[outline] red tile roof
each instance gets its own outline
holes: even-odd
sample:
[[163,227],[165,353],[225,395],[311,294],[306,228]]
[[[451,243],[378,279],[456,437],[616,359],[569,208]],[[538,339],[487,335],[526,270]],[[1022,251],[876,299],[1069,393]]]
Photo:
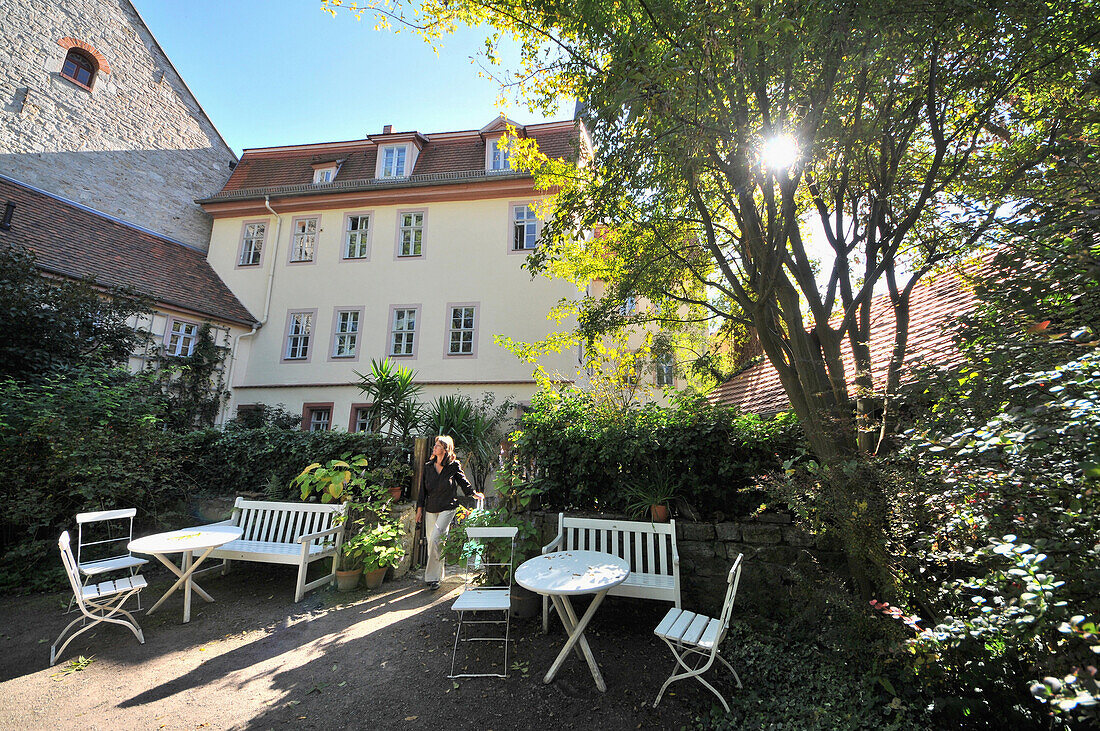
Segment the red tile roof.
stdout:
[[[346,157],[336,176],[336,182],[355,181],[368,181],[374,178],[378,145],[385,144],[385,136],[380,135],[372,139],[285,147],[246,149],[233,173],[221,191],[205,201],[212,201],[236,191],[269,189],[284,186],[313,184],[313,162],[321,158]],[[414,179],[423,176],[468,172],[483,175],[485,168],[486,142],[477,130],[427,135],[411,175]],[[528,137],[535,139],[543,153],[556,158],[576,158],[579,150],[579,128],[571,121],[529,125],[524,128]],[[316,192],[327,192],[326,187],[318,187]]]
[[[902,379],[904,383],[913,366],[920,364],[934,364],[940,367],[949,367],[960,362],[962,356],[952,339],[948,327],[960,315],[973,311],[977,298],[957,273],[943,273],[917,283],[911,295],[909,336]],[[776,371],[769,361],[765,359],[715,388],[707,397],[714,403],[736,406],[746,413],[768,414],[789,409],[789,402]],[[870,345],[873,368],[872,375],[877,392],[885,387],[886,372],[894,342],[894,313],[887,294],[873,298]],[[849,344],[846,338],[842,350],[849,387],[853,386],[854,366]],[[835,327],[840,322],[836,316],[831,322]]]
[[0,231],[0,244],[22,245],[33,252],[40,268],[50,273],[80,279],[94,278],[101,285],[130,287],[163,305],[190,311],[224,322],[250,325],[257,321],[237,299],[209,265],[201,251],[114,219],[92,210],[0,176],[0,210],[7,201],[16,205],[10,231]]

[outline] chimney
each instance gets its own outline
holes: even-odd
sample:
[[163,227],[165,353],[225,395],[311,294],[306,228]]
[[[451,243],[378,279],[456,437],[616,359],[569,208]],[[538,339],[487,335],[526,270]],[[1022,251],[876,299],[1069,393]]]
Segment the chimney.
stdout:
[[392,132],[392,124],[386,124],[388,125],[384,125],[382,134],[391,134]]

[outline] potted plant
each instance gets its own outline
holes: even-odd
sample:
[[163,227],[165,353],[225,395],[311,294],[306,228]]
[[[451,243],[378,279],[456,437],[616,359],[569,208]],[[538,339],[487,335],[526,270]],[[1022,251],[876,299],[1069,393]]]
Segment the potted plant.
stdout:
[[666,466],[652,468],[647,471],[644,478],[627,485],[625,493],[629,502],[626,507],[626,512],[633,517],[640,517],[648,512],[653,523],[669,522],[668,506],[679,490],[682,478]]
[[336,572],[337,588],[339,592],[348,592],[353,590],[358,584],[364,568],[364,560],[366,556],[368,545],[365,534],[359,533],[345,540],[342,545],[338,567]]
[[403,530],[400,523],[395,521],[383,521],[368,532],[360,534],[364,539],[363,567],[366,573],[366,581],[368,589],[379,588],[387,570],[396,566],[405,553],[401,541]]

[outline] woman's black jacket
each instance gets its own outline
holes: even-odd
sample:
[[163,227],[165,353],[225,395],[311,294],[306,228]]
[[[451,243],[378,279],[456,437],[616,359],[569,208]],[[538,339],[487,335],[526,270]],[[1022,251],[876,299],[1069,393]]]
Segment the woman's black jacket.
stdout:
[[472,496],[474,491],[470,482],[465,475],[458,460],[446,464],[438,474],[431,460],[424,467],[421,489],[417,501],[417,507],[432,513],[440,513],[459,507],[456,488],[461,488],[465,496]]

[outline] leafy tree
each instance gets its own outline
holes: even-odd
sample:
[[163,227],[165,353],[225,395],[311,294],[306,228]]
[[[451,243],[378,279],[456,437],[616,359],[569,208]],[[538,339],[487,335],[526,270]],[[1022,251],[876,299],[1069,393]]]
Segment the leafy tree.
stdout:
[[[489,26],[488,61],[497,62],[496,45],[505,35],[520,40],[522,65],[508,81],[533,106],[549,109],[564,95],[579,99],[593,146],[590,157],[577,164],[541,157],[529,141],[515,140],[516,159],[536,171],[537,185],[556,188],[556,214],[528,265],[535,271],[578,277],[601,271],[618,303],[631,293],[661,304],[655,317],[667,321],[705,318],[751,325],[780,379],[815,456],[827,467],[820,488],[834,493],[832,523],[849,535],[848,551],[865,592],[862,564],[882,546],[883,505],[860,491],[859,470],[834,468],[876,450],[889,424],[907,345],[909,296],[922,276],[973,249],[1029,174],[1051,160],[1048,141],[1072,129],[1100,27],[1092,3],[1000,2],[953,3],[864,0],[687,3],[677,0],[576,1],[566,5],[546,0],[429,0],[378,5],[383,18],[404,22],[434,40],[461,24]],[[870,302],[877,285],[887,290],[897,324],[893,348],[883,365],[869,350]],[[599,333],[611,325],[604,302],[583,301],[580,326]],[[810,244],[809,219],[824,232],[826,254],[819,263]],[[874,391],[871,373],[885,364],[886,395]],[[841,354],[845,342],[854,354],[855,372],[849,375]],[[582,235],[606,223],[608,236]]]
[[378,423],[381,433],[386,434],[394,441],[405,441],[415,431],[423,416],[423,408],[418,398],[424,387],[415,382],[416,372],[410,368],[399,366],[387,359],[377,360],[372,358],[370,374],[356,373],[360,378],[359,388],[364,397],[369,400],[368,413],[369,423]]
[[45,278],[36,266],[33,253],[18,246],[0,246],[0,311],[5,323],[5,336],[0,342],[0,375],[22,380],[40,380],[55,371],[98,364],[106,366],[123,364],[145,339],[145,334],[135,329],[129,320],[149,312],[151,304],[147,299],[129,289],[100,287],[93,280],[79,281]]

